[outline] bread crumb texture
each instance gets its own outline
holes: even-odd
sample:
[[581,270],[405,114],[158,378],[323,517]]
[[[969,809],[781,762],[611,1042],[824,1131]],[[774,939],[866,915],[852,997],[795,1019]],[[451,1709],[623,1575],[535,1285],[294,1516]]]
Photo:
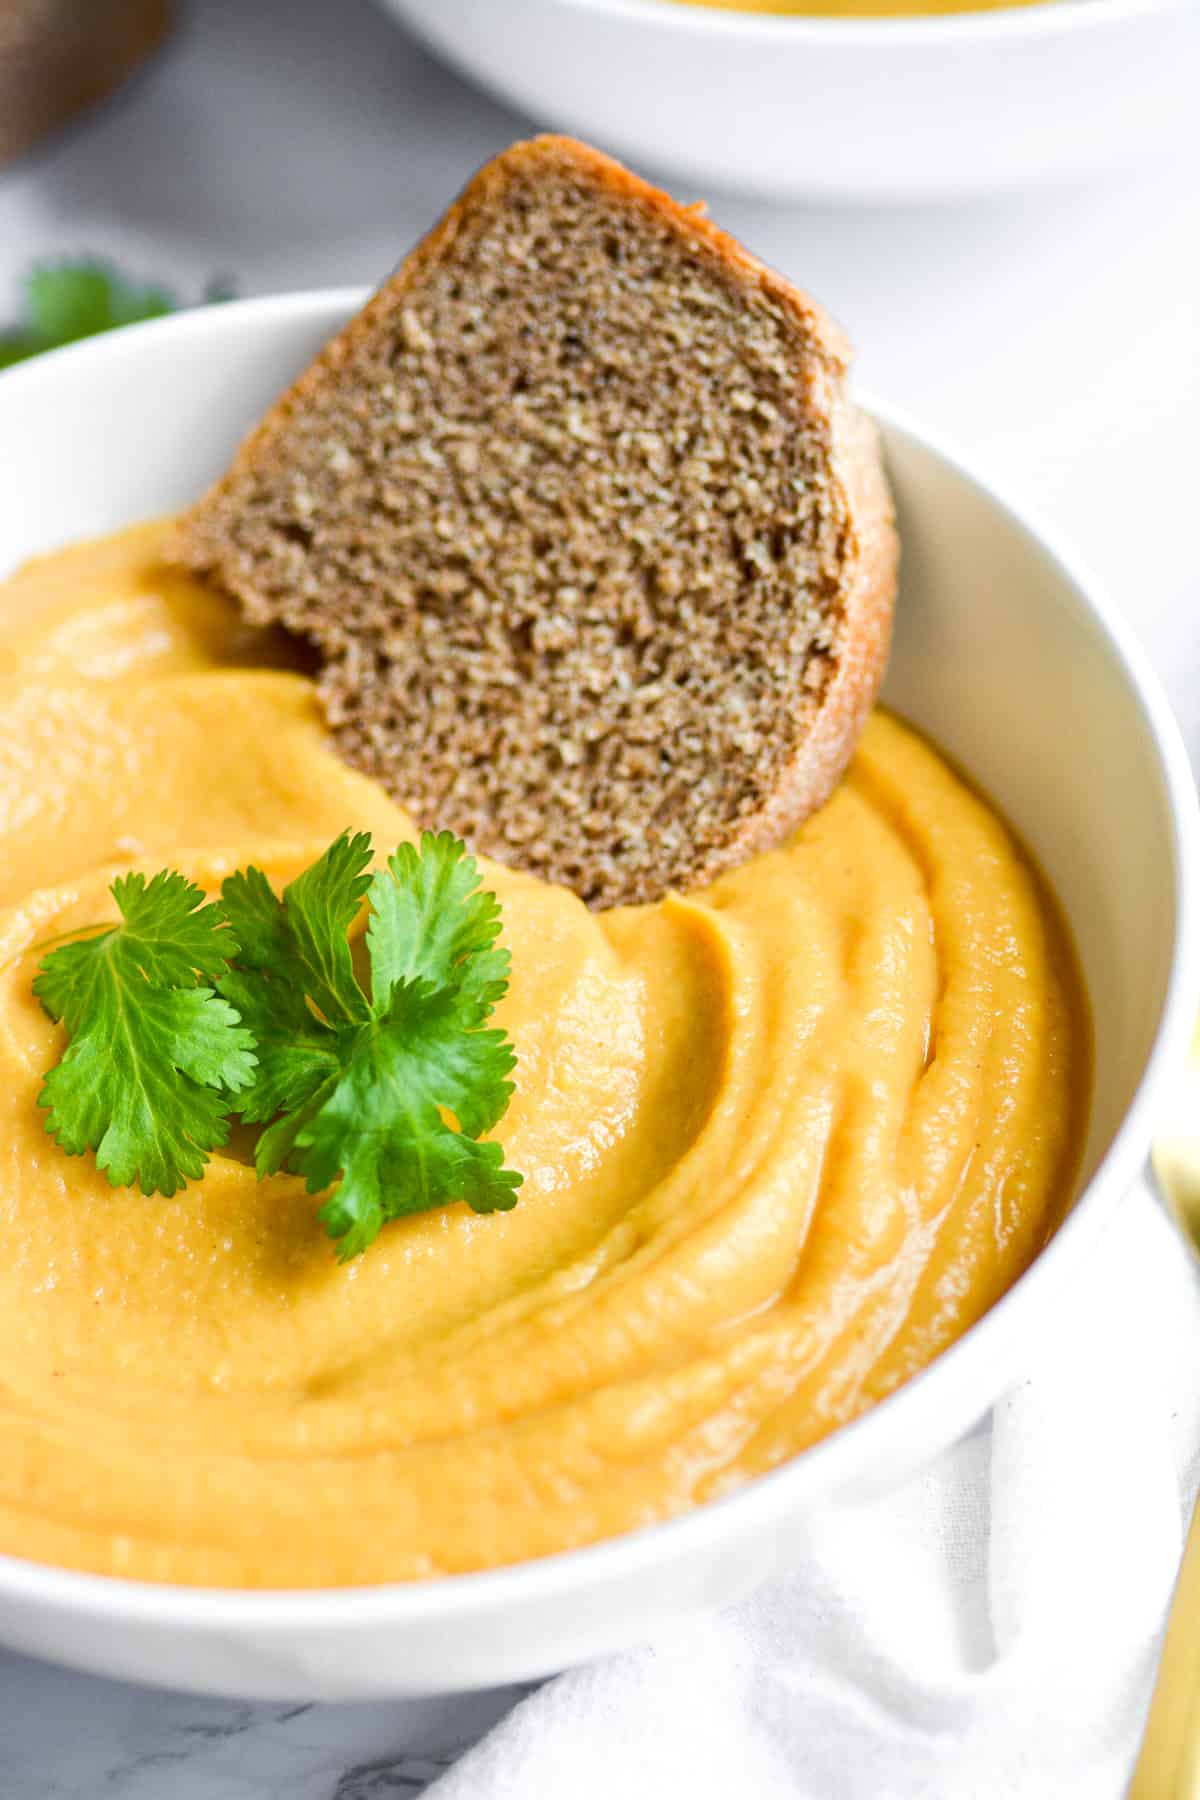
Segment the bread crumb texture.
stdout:
[[758,842],[757,819],[795,822],[780,804],[836,675],[862,544],[838,468],[835,435],[845,348],[821,312],[701,220],[596,155],[542,139],[499,158],[281,404],[184,527],[183,559],[216,575],[256,622],[279,621],[320,648],[322,700],[344,756],[383,782],[421,824],[454,829],[482,852],[574,888],[593,906],[643,900],[708,881]]

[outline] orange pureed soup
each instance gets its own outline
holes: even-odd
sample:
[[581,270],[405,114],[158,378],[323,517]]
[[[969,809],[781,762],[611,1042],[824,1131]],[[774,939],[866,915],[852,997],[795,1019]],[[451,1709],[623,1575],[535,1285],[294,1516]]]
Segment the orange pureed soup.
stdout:
[[299,1177],[262,1180],[236,1154],[215,1154],[203,1178],[169,1199],[109,1186],[90,1156],[68,1159],[47,1136],[37,1094],[64,1041],[31,990],[47,942],[115,915],[107,890],[115,872],[176,866],[208,889],[248,861],[285,883],[346,827],[369,830],[381,855],[413,831],[401,808],[331,751],[312,684],[205,586],[163,566],[164,525],[152,524],[34,562],[0,593],[0,1552],[147,1580],[239,1586],[355,1585],[514,1563],[674,1516],[781,1463],[889,1394],[978,1320],[1039,1252],[1071,1194],[1084,1129],[1090,1049],[1086,1010],[1070,945],[1046,890],[1004,823],[924,739],[878,711],[838,792],[781,851],[753,859],[706,891],[598,915],[565,890],[489,863],[512,959],[511,987],[497,1014],[518,1051],[515,1096],[500,1128],[508,1162],[526,1176],[515,1211],[479,1217],[460,1205],[389,1224],[366,1256],[340,1267]]
[[759,14],[839,18],[911,17],[1005,10],[1055,2],[1055,0],[668,0],[668,3],[697,5],[713,9]]

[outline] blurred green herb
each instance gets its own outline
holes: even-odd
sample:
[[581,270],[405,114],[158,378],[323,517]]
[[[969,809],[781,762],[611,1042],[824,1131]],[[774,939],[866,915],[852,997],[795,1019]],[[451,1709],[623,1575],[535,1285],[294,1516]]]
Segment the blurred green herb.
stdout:
[[[140,285],[126,279],[113,265],[95,258],[39,264],[26,277],[23,286],[23,315],[19,323],[0,335],[0,369],[41,353],[126,325],[163,316],[177,309],[180,303],[172,291],[159,285]],[[211,283],[203,298],[212,302],[230,299],[232,291],[226,281]]]

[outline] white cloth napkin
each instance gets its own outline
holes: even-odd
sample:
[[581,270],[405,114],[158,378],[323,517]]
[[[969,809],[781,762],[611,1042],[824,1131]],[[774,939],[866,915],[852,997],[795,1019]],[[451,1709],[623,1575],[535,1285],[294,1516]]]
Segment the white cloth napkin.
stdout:
[[1134,1759],[1200,1456],[1200,1287],[1185,1253],[1149,1193],[1135,1190],[1063,1303],[1056,1330],[1024,1381],[997,1406],[989,1422],[901,1491],[861,1509],[841,1509],[820,1521],[806,1562],[731,1612],[670,1628],[646,1649],[565,1674],[538,1689],[428,1792],[432,1800],[584,1800],[650,1796],[660,1800],[904,1800],[910,1798],[1112,1800],[1122,1793]]

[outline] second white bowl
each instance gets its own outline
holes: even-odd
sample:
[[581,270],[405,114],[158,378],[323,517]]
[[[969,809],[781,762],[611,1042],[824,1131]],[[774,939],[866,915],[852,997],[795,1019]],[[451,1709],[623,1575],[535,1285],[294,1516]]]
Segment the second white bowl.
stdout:
[[1030,7],[942,17],[844,20],[726,12],[656,0],[381,0],[452,63],[541,124],[583,135],[616,152],[709,190],[738,189],[779,198],[888,201],[946,198],[1079,176],[1164,145],[1191,112],[1200,64],[1200,10],[1189,0],[1057,0]]

